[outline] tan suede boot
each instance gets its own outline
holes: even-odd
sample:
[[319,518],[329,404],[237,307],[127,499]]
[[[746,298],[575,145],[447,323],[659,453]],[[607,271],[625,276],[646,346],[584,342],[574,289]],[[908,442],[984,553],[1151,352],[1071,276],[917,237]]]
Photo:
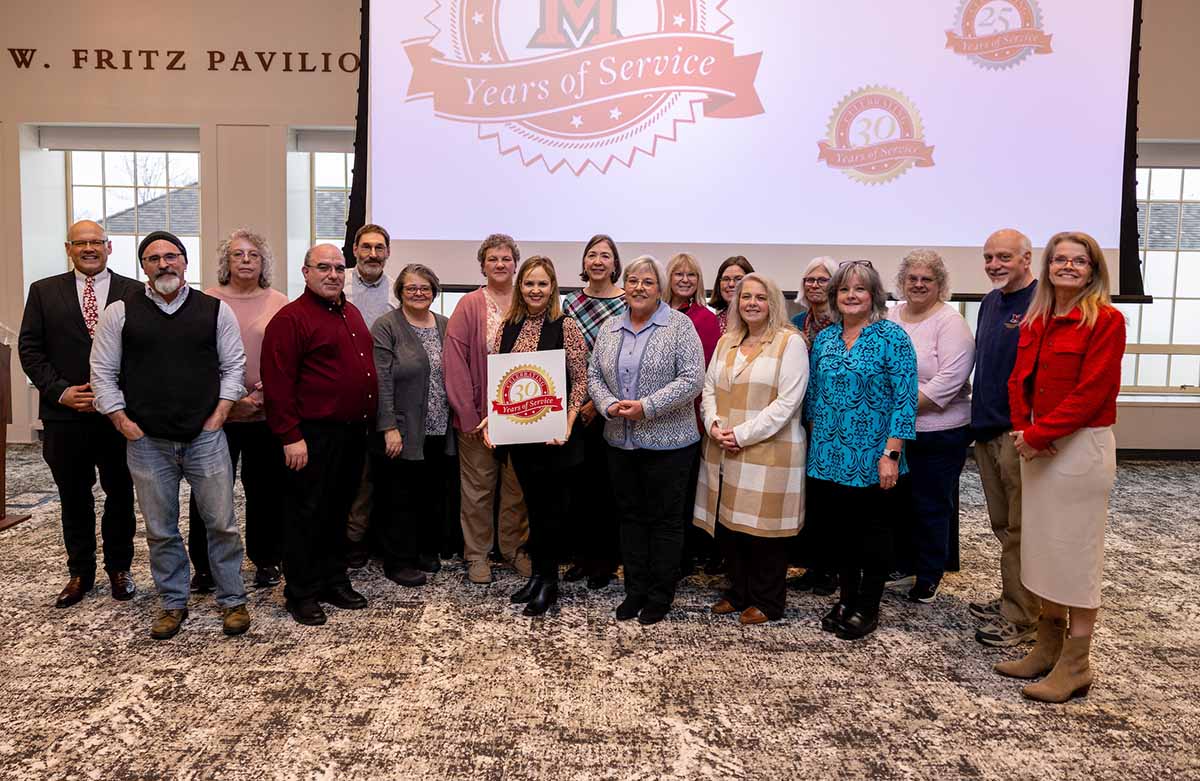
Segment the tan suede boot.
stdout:
[[1089,663],[1091,635],[1080,637],[1067,637],[1057,663],[1047,677],[1036,683],[1024,687],[1022,692],[1025,697],[1043,702],[1064,703],[1076,696],[1086,696],[1093,681],[1093,676]]
[[1067,621],[1061,618],[1057,619],[1043,617],[1039,620],[1035,646],[1024,658],[997,663],[993,668],[996,673],[1013,678],[1030,679],[1041,677],[1050,671],[1059,659],[1067,629]]

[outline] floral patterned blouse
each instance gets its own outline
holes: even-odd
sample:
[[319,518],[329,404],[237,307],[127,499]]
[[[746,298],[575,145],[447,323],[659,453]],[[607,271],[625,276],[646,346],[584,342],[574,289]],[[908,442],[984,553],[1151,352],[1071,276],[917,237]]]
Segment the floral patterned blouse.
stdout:
[[437,325],[427,328],[413,327],[428,357],[430,371],[427,410],[426,415],[426,435],[439,436],[447,433],[449,421],[449,405],[444,383],[444,372],[442,356],[442,339]]
[[[588,348],[579,324],[572,317],[564,317],[563,330],[566,369],[571,381],[571,390],[566,410],[568,414],[573,412],[577,413],[587,399],[588,369]],[[510,352],[537,352],[543,325],[545,321],[545,312],[527,317]],[[499,352],[503,331],[501,327],[489,344],[489,353],[494,354]]]

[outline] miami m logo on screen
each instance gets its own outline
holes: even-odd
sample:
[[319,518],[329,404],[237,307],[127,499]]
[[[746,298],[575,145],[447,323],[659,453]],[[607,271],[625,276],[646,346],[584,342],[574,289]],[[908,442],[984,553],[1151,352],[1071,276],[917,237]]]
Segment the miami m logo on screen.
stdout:
[[579,48],[586,45],[608,43],[622,37],[617,27],[616,14],[616,0],[541,0],[540,27],[529,44],[529,48]]

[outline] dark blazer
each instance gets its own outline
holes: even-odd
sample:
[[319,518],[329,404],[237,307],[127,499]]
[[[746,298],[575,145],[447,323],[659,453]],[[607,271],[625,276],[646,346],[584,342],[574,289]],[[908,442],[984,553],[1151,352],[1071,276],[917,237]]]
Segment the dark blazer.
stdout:
[[[86,419],[99,413],[80,413],[57,402],[68,386],[86,384],[90,378],[89,360],[92,343],[85,324],[77,293],[75,271],[71,271],[36,281],[30,288],[19,333],[18,350],[22,368],[40,393],[39,416],[43,421],[77,421]],[[107,299],[104,306],[142,292],[143,284],[110,271],[111,275]]]
[[[395,428],[400,432],[404,444],[400,458],[406,460],[423,460],[429,384],[431,369],[426,352],[415,330],[408,322],[400,308],[378,318],[371,329],[374,345],[374,357],[379,386],[379,401],[377,417],[377,432]],[[435,322],[444,344],[447,323],[447,317],[434,313]],[[447,455],[453,454],[455,438],[447,435]],[[381,436],[376,438],[377,447],[382,441]]]

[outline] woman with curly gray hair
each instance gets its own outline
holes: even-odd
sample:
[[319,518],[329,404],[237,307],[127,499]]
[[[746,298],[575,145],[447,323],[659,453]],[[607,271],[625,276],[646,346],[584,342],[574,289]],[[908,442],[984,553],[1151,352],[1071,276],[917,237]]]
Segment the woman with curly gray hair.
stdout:
[[910,500],[909,527],[897,530],[897,569],[888,580],[890,584],[912,585],[907,597],[913,602],[928,603],[935,599],[948,555],[950,526],[956,510],[959,477],[964,465],[970,436],[970,375],[974,361],[974,339],[965,320],[956,308],[944,302],[951,296],[945,261],[932,249],[915,249],[902,258],[896,284],[904,300],[890,311],[889,319],[903,327],[916,351],[918,378],[918,409],[915,440],[909,443],[906,454],[910,470]]
[[[241,477],[245,494],[246,553],[256,567],[255,584],[261,588],[279,584],[283,537],[276,501],[284,468],[282,445],[267,426],[263,404],[260,359],[263,337],[268,322],[289,301],[284,294],[271,288],[272,251],[264,237],[247,229],[237,229],[218,245],[218,286],[203,291],[229,304],[238,321],[245,351],[245,396],[233,405],[224,428],[234,470],[242,458]],[[194,500],[189,507],[189,549],[194,571],[192,590],[199,592],[211,591],[213,584],[207,554],[206,531]]]

